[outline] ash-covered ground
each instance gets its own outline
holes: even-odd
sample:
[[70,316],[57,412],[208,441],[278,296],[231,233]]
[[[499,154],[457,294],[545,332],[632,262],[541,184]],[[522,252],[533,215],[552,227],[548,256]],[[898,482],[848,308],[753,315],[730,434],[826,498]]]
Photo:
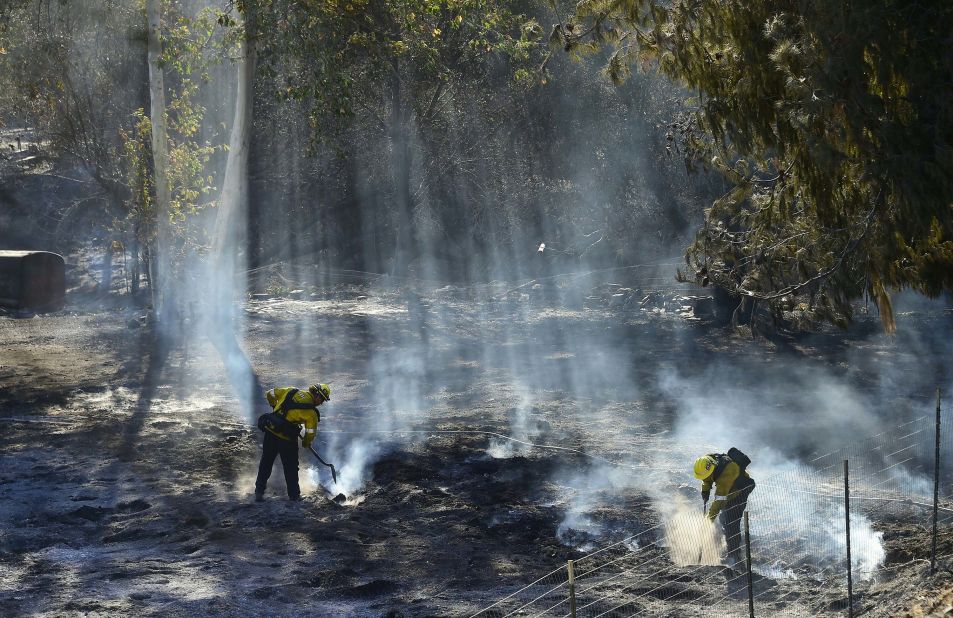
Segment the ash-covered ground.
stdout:
[[[567,308],[528,295],[481,302],[452,290],[412,297],[350,289],[299,300],[274,298],[247,302],[243,345],[265,385],[306,385],[317,380],[332,383],[332,402],[323,407],[316,450],[339,467],[339,486],[301,450],[304,502],[286,501],[279,466],[274,469],[265,504],[251,501],[262,435],[243,414],[215,349],[197,333],[162,357],[155,353],[152,329],[121,308],[72,309],[29,318],[0,318],[0,615],[293,616],[450,616],[470,614],[573,558],[659,524],[658,501],[697,491],[684,485],[694,457],[695,408],[752,421],[737,437],[785,458],[833,447],[848,434],[930,409],[929,394],[948,369],[938,333],[949,333],[953,316],[934,306],[899,313],[900,337],[883,337],[874,318],[862,317],[852,331],[762,340],[716,328],[685,310],[663,311],[624,299]],[[865,589],[859,606],[870,615],[896,615],[912,605],[917,594],[947,582],[946,558],[939,579],[923,579],[927,529],[904,520],[881,526],[890,574]],[[785,591],[800,588],[778,611],[831,616],[845,613],[841,596],[820,594],[809,577],[782,582]],[[659,615],[707,615],[690,601],[724,580],[704,571],[682,582],[682,601],[651,609]],[[722,443],[726,434],[695,427],[697,444]],[[860,400],[820,410],[818,402],[836,396]],[[953,550],[947,533],[940,552]],[[766,575],[755,586],[775,586]]]

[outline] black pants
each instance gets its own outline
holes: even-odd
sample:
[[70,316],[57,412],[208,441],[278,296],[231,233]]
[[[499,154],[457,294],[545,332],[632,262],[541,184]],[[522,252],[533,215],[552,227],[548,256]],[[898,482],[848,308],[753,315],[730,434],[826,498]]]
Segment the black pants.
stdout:
[[298,460],[297,455],[298,447],[297,443],[279,438],[265,430],[262,454],[255,486],[256,493],[260,494],[264,492],[276,458],[280,455],[289,498],[297,498],[300,494],[300,489],[298,481]]
[[756,485],[751,480],[750,484],[740,489],[733,489],[732,494],[720,515],[723,531],[726,539],[728,555],[734,561],[740,563],[744,562],[744,556],[742,550],[744,546],[744,538],[741,529],[741,520],[747,505],[748,497]]

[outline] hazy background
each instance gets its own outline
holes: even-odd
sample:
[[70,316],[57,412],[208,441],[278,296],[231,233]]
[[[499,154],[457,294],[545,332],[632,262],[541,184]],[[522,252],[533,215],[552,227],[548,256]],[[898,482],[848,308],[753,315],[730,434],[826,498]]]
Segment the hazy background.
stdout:
[[[351,112],[332,121],[314,113],[311,100],[275,96],[302,70],[302,59],[260,59],[254,87],[245,205],[220,200],[238,89],[235,46],[214,49],[227,33],[212,25],[202,67],[167,67],[169,93],[188,92],[196,130],[171,136],[196,161],[193,176],[204,180],[176,222],[169,296],[176,311],[163,324],[170,350],[184,340],[215,340],[229,370],[216,387],[233,389],[242,401],[234,420],[253,421],[259,386],[329,382],[336,395],[323,409],[321,446],[342,472],[333,493],[360,494],[381,455],[422,442],[445,421],[448,406],[486,413],[486,421],[463,429],[499,432],[523,442],[487,436],[487,455],[496,458],[540,456],[531,443],[571,447],[613,462],[560,466],[552,481],[568,490],[561,535],[572,529],[597,537],[610,531],[588,514],[630,490],[647,493],[674,522],[677,514],[669,500],[680,483],[692,484],[690,465],[701,454],[736,446],[750,454],[755,477],[796,476],[811,455],[835,451],[858,436],[877,434],[931,410],[933,389],[950,386],[947,349],[930,325],[913,318],[945,306],[905,296],[898,300],[901,332],[888,340],[868,318],[847,335],[803,336],[787,346],[750,344],[746,356],[720,352],[714,327],[673,317],[647,319],[637,303],[647,293],[708,295],[674,281],[680,254],[721,183],[703,174],[689,175],[672,136],[685,94],[654,74],[637,75],[619,87],[598,71],[604,57],[575,62],[556,54],[547,84],[515,84],[507,58],[494,57],[470,74],[450,77],[432,117],[404,117],[397,139],[394,126],[378,127],[394,102],[367,94],[388,84],[366,73]],[[99,3],[22,3],[12,10],[13,42],[0,73],[5,156],[0,190],[0,248],[53,250],[71,256],[73,281],[85,299],[137,314],[151,302],[146,286],[133,290],[131,273],[147,271],[150,215],[138,205],[127,151],[136,109],[149,109],[142,17],[138,1]],[[241,303],[262,293],[291,299],[270,350],[247,351],[248,314]],[[320,314],[335,297],[362,295],[362,339],[354,343],[344,322]],[[586,313],[585,299],[610,282],[626,289],[617,314]],[[234,270],[219,271],[210,257],[215,221],[227,220]],[[295,364],[294,374],[264,376],[264,385],[254,385],[255,364],[267,351]],[[170,26],[216,6],[193,1],[174,4]],[[334,350],[358,344],[365,358],[360,367],[339,367]],[[209,387],[186,373],[175,378],[184,392]],[[522,8],[545,25],[553,19],[544,8],[526,2]],[[402,164],[410,187],[409,204],[398,207]],[[177,33],[182,43],[206,40],[199,30]],[[346,412],[354,423],[344,428],[335,421]]]

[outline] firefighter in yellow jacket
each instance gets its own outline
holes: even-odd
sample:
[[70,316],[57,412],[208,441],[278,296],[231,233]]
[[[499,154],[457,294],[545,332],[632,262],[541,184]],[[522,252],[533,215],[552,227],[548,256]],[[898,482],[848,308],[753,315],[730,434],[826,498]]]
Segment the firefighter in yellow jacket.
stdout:
[[755,483],[745,469],[750,461],[745,455],[736,449],[731,449],[728,454],[707,454],[697,459],[694,466],[694,476],[702,482],[702,499],[707,504],[713,484],[716,491],[715,499],[707,513],[709,520],[714,521],[721,513],[721,522],[727,545],[728,555],[735,564],[742,564],[741,551],[741,537],[740,522],[747,504],[748,497],[755,487]]
[[[266,392],[265,396],[273,411],[260,417],[258,423],[259,428],[264,432],[262,454],[255,486],[255,500],[260,502],[264,500],[264,493],[275,459],[280,455],[289,499],[296,501],[301,499],[298,477],[297,440],[300,435],[302,448],[309,448],[316,434],[317,425],[320,419],[319,406],[330,399],[330,387],[326,384],[315,384],[303,391],[293,387],[275,388]],[[304,435],[299,434],[303,425]]]

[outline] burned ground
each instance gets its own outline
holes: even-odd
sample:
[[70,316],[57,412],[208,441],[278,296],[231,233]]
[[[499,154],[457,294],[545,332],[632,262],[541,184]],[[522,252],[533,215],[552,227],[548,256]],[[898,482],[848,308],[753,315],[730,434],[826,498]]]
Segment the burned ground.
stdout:
[[[0,317],[0,414],[4,421],[0,477],[0,613],[6,615],[216,615],[443,616],[468,614],[570,559],[659,523],[653,502],[638,485],[608,482],[587,492],[585,479],[604,477],[607,462],[652,462],[663,475],[694,454],[672,451],[668,441],[681,406],[658,381],[659,368],[676,367],[684,374],[702,375],[718,362],[733,363],[739,392],[759,376],[783,373],[787,358],[842,375],[858,388],[890,390],[879,364],[896,365],[889,381],[931,381],[938,366],[925,371],[895,343],[867,330],[757,341],[713,331],[702,322],[637,311],[482,305],[450,297],[429,302],[422,316],[387,294],[345,293],[309,301],[265,300],[248,303],[246,349],[266,385],[312,381],[314,366],[335,389],[334,401],[323,412],[318,450],[344,455],[356,435],[375,450],[369,468],[345,502],[336,501],[325,469],[301,456],[305,501],[285,501],[279,472],[272,475],[266,504],[250,501],[261,435],[242,414],[211,345],[198,337],[158,358],[150,330],[119,308],[68,312],[30,318]],[[886,565],[896,570],[865,592],[860,603],[874,615],[901,612],[919,589],[928,537],[923,527],[899,520],[885,526]],[[382,426],[373,396],[380,355],[419,385],[418,406],[389,415]],[[509,359],[532,364],[534,400],[523,406],[507,377]],[[695,599],[711,581],[702,574],[671,583],[682,590],[666,607],[667,615],[685,615],[677,601]],[[948,313],[901,315],[901,329],[949,330]],[[811,598],[815,613],[842,613],[840,596]],[[328,335],[293,347],[303,320]],[[581,386],[573,375],[581,364],[598,367],[595,380]],[[499,438],[505,433],[557,448],[530,447]],[[787,600],[811,599],[810,583]],[[414,320],[428,320],[426,341]],[[678,492],[675,480],[667,480],[663,491]],[[950,538],[945,531],[940,547],[948,554]],[[755,590],[774,584],[760,577]],[[407,362],[409,348],[422,363]]]

